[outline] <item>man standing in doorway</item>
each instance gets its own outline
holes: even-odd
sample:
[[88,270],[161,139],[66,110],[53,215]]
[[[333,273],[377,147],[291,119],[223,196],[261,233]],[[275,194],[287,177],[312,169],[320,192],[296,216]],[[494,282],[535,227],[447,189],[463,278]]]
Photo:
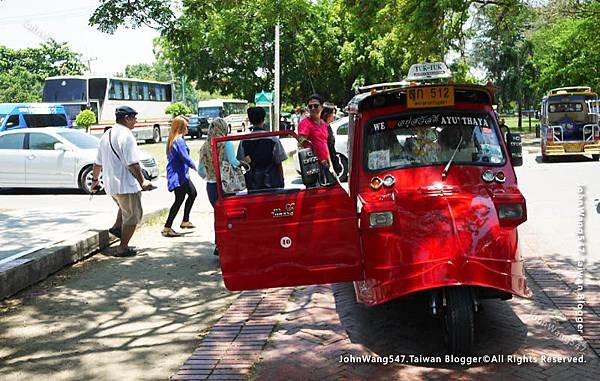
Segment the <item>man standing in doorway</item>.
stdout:
[[[243,140],[238,147],[237,159],[249,162],[250,169],[245,175],[246,184],[248,191],[273,188],[283,188],[285,184],[283,172],[282,162],[287,159],[287,154],[278,136],[267,137],[267,138]],[[264,127],[266,113],[264,109],[260,107],[250,107],[247,111],[248,118],[251,124],[251,133],[267,132]]]
[[103,135],[100,141],[96,158],[93,168],[92,190],[97,188],[99,175],[102,171],[105,192],[114,199],[119,208],[114,226],[109,229],[110,233],[120,238],[120,242],[115,255],[119,257],[133,256],[137,253],[128,244],[134,233],[137,225],[141,222],[143,212],[141,202],[141,191],[151,190],[155,188],[151,182],[144,179],[138,158],[139,154],[136,141],[131,131],[135,126],[137,111],[127,106],[121,106],[116,109],[116,124]]

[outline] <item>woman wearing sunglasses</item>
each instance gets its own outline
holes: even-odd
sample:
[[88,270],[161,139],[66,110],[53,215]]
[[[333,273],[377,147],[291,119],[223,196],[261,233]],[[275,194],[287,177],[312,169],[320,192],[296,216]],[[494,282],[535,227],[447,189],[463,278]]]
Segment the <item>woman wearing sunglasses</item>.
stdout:
[[300,144],[310,146],[321,163],[321,170],[329,179],[328,173],[331,173],[330,169],[332,166],[329,155],[329,151],[327,143],[329,134],[326,122],[321,119],[321,115],[323,108],[324,99],[319,94],[313,94],[308,98],[307,107],[309,113],[309,117],[302,119],[298,127],[298,131],[300,140]]

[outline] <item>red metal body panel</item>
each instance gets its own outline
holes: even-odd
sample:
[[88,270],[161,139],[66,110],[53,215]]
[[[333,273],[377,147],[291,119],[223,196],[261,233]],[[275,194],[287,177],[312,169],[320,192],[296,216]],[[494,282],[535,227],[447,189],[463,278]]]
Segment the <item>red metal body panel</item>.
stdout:
[[[437,165],[388,170],[368,171],[363,164],[363,144],[365,127],[372,118],[406,112],[406,107],[397,105],[356,111],[352,116],[355,126],[351,137],[350,198],[340,186],[226,197],[220,193],[215,212],[217,241],[221,255],[221,264],[226,285],[231,290],[354,281],[358,300],[364,304],[374,305],[414,292],[456,285],[482,286],[526,297],[530,295],[518,249],[517,225],[526,220],[525,200],[518,189],[516,177],[505,142],[501,139],[502,149],[507,160],[504,165],[452,165],[446,178],[442,180],[443,165]],[[516,220],[499,220],[498,205],[516,203],[523,207],[523,217]],[[394,212],[393,226],[371,228],[368,221],[370,212]],[[487,112],[495,120],[491,105],[458,102],[451,109]],[[369,184],[373,176],[384,178],[387,174],[395,176],[396,184],[373,191]],[[505,182],[483,182],[482,175],[485,170],[505,173]],[[288,210],[292,204],[294,213],[280,218],[275,216],[278,212]],[[241,139],[237,136],[216,139],[213,145],[220,141]],[[283,238],[291,242],[290,248],[283,248]],[[495,121],[493,128],[500,137],[500,132]],[[356,204],[361,206],[357,221]],[[296,135],[283,131],[279,135]],[[217,183],[221,177],[217,170]],[[259,135],[271,136],[277,133]]]
[[[401,169],[393,171],[366,172],[361,162],[354,162],[352,191],[361,200],[363,207],[360,216],[360,230],[365,258],[366,280],[355,283],[357,298],[362,303],[374,305],[414,292],[446,286],[465,285],[488,287],[525,297],[530,296],[523,269],[523,264],[518,251],[518,236],[516,227],[501,228],[494,200],[500,196],[525,202],[517,186],[517,178],[508,159],[504,167],[469,166],[453,165],[450,169],[447,178],[442,181],[443,165]],[[394,108],[382,108],[359,115],[360,120],[355,136],[354,155],[360,159],[364,136],[361,132],[370,118],[406,111],[406,108]],[[394,211],[394,226],[381,228],[369,228],[368,215],[375,211]],[[393,187],[374,190],[370,188],[370,179],[376,175],[382,178],[389,174],[393,175],[397,181]],[[505,172],[506,178],[504,183],[483,183],[481,176],[488,169]],[[491,107],[458,103],[453,109],[491,112]],[[505,145],[505,155],[509,158]]]
[[[216,234],[225,286],[231,290],[240,290],[362,280],[363,270],[356,214],[356,205],[339,185],[303,190],[296,189],[280,192],[271,192],[224,197],[221,188],[215,211]],[[215,141],[232,140],[236,137],[214,139]],[[264,136],[271,136],[274,134],[260,134]]]

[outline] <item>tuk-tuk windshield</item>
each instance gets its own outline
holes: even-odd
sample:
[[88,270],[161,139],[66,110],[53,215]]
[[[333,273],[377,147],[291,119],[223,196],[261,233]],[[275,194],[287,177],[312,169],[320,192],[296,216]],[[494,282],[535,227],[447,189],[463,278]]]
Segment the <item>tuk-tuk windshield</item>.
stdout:
[[364,156],[365,166],[370,170],[446,164],[452,156],[455,150],[457,151],[453,161],[457,165],[504,165],[505,157],[503,153],[492,117],[486,113],[446,111],[424,113],[417,112],[379,118],[373,120],[367,126],[364,150]]

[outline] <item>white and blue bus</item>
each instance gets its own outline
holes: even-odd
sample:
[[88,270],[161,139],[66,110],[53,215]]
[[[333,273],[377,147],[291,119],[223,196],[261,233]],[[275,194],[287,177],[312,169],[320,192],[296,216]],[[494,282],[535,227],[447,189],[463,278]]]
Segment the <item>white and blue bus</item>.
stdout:
[[236,130],[239,132],[244,132],[249,124],[247,116],[247,108],[248,102],[243,100],[233,99],[215,99],[211,100],[201,101],[198,104],[198,115],[207,118],[209,122],[213,119],[219,117],[223,118],[228,123],[229,131]]
[[78,113],[86,107],[91,109],[96,114],[97,124],[90,127],[90,132],[95,135],[101,135],[107,127],[115,123],[115,108],[124,105],[130,106],[138,112],[136,125],[133,132],[137,140],[144,140],[150,142],[159,142],[164,137],[168,136],[170,125],[170,117],[165,113],[165,109],[172,103],[173,95],[172,83],[159,82],[129,78],[93,76],[59,76],[47,78],[44,83],[43,92],[43,101],[63,104],[70,119],[73,123]]

